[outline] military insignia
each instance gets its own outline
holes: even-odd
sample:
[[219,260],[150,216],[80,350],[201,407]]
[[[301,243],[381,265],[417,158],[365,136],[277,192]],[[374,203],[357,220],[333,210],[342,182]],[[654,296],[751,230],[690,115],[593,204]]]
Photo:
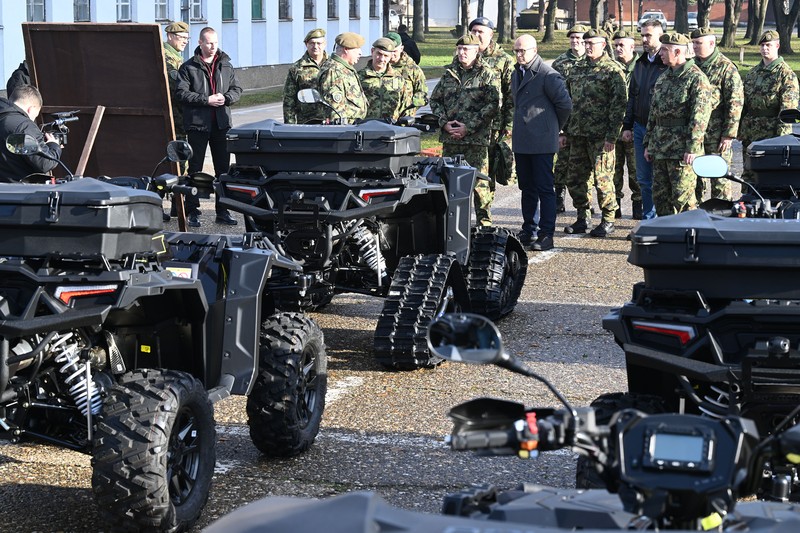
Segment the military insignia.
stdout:
[[336,103],[340,103],[343,99],[343,98],[342,94],[337,92],[338,93],[333,94],[332,97],[333,101]]

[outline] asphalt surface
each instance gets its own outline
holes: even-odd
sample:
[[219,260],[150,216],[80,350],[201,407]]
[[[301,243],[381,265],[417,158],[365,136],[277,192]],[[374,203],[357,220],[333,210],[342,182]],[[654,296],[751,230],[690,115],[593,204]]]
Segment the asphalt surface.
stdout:
[[[274,460],[261,457],[249,439],[243,398],[230,398],[215,405],[218,439],[216,471],[208,503],[194,532],[244,504],[269,496],[325,497],[350,491],[373,490],[398,507],[432,513],[439,512],[442,496],[473,484],[489,483],[510,489],[523,480],[560,487],[574,486],[575,456],[568,452],[546,454],[527,462],[513,457],[484,457],[449,451],[442,439],[451,427],[445,413],[457,403],[483,395],[519,401],[528,405],[555,406],[557,402],[540,383],[494,368],[445,363],[435,369],[410,372],[386,372],[370,357],[374,331],[382,300],[356,295],[337,296],[324,312],[311,314],[324,330],[329,359],[329,388],[322,430],[309,452],[291,459]],[[554,251],[528,253],[529,267],[524,289],[514,312],[499,323],[507,349],[553,382],[573,404],[584,405],[602,393],[626,390],[623,352],[601,325],[602,315],[629,299],[633,284],[643,279],[641,270],[626,262],[630,244],[624,237],[633,226],[627,197],[617,231],[607,239],[565,235],[561,229],[576,219],[572,208],[558,218]],[[41,444],[4,444],[0,445],[0,531],[48,531],[83,532],[104,531],[92,498],[90,457]],[[519,191],[512,186],[499,188],[493,211],[496,225],[519,229]],[[226,232],[239,229],[213,225],[213,204],[204,200],[201,231]],[[242,125],[263,111],[234,112],[236,122]],[[167,228],[177,229],[175,220]]]

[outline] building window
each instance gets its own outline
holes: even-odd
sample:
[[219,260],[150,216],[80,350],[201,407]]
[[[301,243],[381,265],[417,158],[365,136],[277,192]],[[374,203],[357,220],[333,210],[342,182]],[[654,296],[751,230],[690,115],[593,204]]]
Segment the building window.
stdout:
[[338,10],[338,0],[328,0],[328,19],[339,19]]
[[88,22],[91,20],[90,9],[90,0],[74,0],[74,22]]
[[27,16],[26,20],[29,22],[42,22],[46,21],[45,0],[27,0]]
[[315,0],[304,0],[304,19],[316,19]]
[[155,21],[164,21],[169,20],[168,0],[155,0],[154,4],[155,14]]
[[117,0],[116,6],[117,12],[117,22],[131,22],[131,0]]
[[234,20],[234,0],[222,0],[222,19],[227,21]]
[[372,18],[378,18],[378,10],[379,10],[378,6],[379,0],[370,0],[369,9],[369,17]]
[[266,18],[263,0],[252,0],[251,15],[252,20],[265,20]]
[[279,19],[284,19],[288,20],[291,19],[291,0],[278,0],[278,15]]
[[204,13],[204,5],[203,0],[190,0],[190,20],[195,20],[200,21],[205,20]]
[[359,0],[349,0],[349,17],[352,19],[359,19]]

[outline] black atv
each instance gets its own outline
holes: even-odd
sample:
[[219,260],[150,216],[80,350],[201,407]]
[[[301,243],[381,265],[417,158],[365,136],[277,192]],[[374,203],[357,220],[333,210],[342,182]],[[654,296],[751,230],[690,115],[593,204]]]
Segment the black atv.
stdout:
[[212,403],[233,394],[248,396],[247,411],[252,441],[263,454],[278,456],[298,454],[313,444],[326,401],[326,352],[320,327],[301,313],[277,311],[280,292],[297,293],[305,283],[300,265],[279,253],[260,233],[237,236],[162,232],[162,199],[151,190],[169,191],[178,178],[166,176],[155,178],[71,178],[57,184],[0,184],[0,439],[33,440],[92,454],[92,486],[100,512],[114,530],[180,531],[189,527],[199,516],[207,500],[214,470],[216,437]]
[[496,320],[513,311],[525,280],[527,260],[525,251],[513,232],[497,227],[472,227],[472,190],[478,173],[461,158],[416,157],[420,150],[420,130],[371,120],[358,125],[289,125],[269,120],[231,130],[228,135],[228,149],[237,158],[227,174],[221,176],[217,192],[221,205],[243,214],[248,229],[262,231],[287,255],[300,262],[311,281],[309,286],[276,304],[281,309],[316,309],[327,305],[335,294],[349,292],[386,298],[378,320],[374,345],[375,359],[385,367],[399,369],[431,368],[442,361],[426,347],[425,330],[432,319],[448,311],[471,310]]

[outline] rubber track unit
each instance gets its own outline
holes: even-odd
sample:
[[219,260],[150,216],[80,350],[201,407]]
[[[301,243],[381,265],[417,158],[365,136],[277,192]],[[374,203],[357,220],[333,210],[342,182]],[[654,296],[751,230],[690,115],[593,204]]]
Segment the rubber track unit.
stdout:
[[495,321],[510,313],[516,306],[525,281],[527,270],[527,255],[522,245],[510,231],[504,228],[492,227],[478,227],[472,229],[470,254],[463,270],[469,292],[470,302],[473,311]]
[[426,339],[427,328],[439,309],[449,286],[453,288],[456,303],[448,305],[447,312],[459,311],[468,306],[468,297],[462,275],[454,257],[442,255],[403,256],[396,269],[376,329],[374,344],[375,360],[384,367],[399,370],[409,370],[434,367],[443,360],[429,353]]
[[101,516],[110,524],[113,531],[184,531],[198,519],[207,500],[215,465],[216,433],[212,407],[205,389],[199,380],[184,372],[163,370],[137,370],[121,376],[118,383],[110,388],[98,421],[94,442],[92,486]]

